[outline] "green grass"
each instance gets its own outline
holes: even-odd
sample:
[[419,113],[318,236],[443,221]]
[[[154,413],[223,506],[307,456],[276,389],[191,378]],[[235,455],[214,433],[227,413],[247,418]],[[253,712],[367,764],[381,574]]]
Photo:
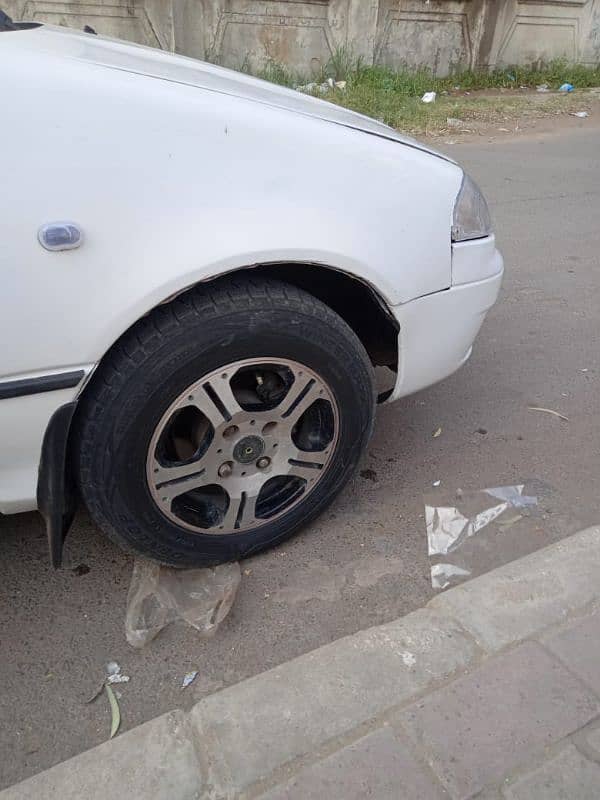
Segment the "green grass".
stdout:
[[[337,48],[327,64],[316,72],[301,74],[273,62],[257,72],[257,76],[281,85],[294,86],[312,81],[319,83],[330,77],[337,81],[346,80],[352,88],[367,88],[375,92],[390,92],[410,96],[421,96],[427,91],[451,91],[458,85],[462,91],[472,91],[486,89],[517,89],[521,86],[533,87],[546,83],[552,89],[558,89],[561,84],[568,82],[580,89],[600,85],[600,64],[593,67],[577,64],[569,64],[565,59],[557,59],[545,65],[525,67],[516,66],[499,69],[455,71],[448,77],[435,77],[429,68],[391,70],[387,67],[364,65],[360,58],[354,58],[348,48]],[[247,61],[240,68],[244,71],[249,71],[249,65]]]
[[[520,87],[534,88],[545,83],[554,91],[565,82],[572,83],[578,89],[600,85],[600,66],[590,67],[557,59],[546,65],[488,70],[455,71],[452,75],[443,78],[435,77],[428,68],[395,70],[378,66],[366,66],[346,49],[339,48],[325,67],[312,75],[298,74],[278,64],[270,63],[256,74],[262,78],[278,84],[293,87],[313,82],[319,84],[330,77],[337,81],[347,81],[345,90],[330,90],[324,96],[317,89],[312,94],[380,120],[396,128],[420,133],[445,126],[446,118],[502,120],[520,114],[527,104]],[[480,90],[517,90],[513,93],[506,91],[496,98],[467,98],[463,92],[475,92]],[[426,91],[437,91],[438,101],[428,106],[420,101]],[[540,113],[557,113],[550,99],[535,106]],[[243,70],[251,71],[244,65]]]

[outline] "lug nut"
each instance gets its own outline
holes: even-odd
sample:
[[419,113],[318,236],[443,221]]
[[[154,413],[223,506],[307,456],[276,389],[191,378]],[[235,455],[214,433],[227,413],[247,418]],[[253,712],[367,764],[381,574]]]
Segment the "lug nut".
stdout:
[[270,459],[267,457],[262,457],[257,460],[256,464],[259,469],[263,469],[267,468],[270,464]]
[[232,466],[230,462],[225,462],[218,468],[218,475],[223,478],[227,477],[231,475],[233,470]]

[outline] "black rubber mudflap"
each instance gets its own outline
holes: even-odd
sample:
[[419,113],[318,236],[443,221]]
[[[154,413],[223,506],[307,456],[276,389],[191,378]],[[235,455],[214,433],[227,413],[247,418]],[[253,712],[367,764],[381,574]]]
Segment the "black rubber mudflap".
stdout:
[[70,426],[76,407],[76,402],[72,402],[59,407],[50,419],[43,441],[39,468],[37,492],[38,508],[45,521],[52,566],[56,568],[61,566],[64,540],[72,522],[76,508],[77,496],[73,479],[67,461],[67,451]]

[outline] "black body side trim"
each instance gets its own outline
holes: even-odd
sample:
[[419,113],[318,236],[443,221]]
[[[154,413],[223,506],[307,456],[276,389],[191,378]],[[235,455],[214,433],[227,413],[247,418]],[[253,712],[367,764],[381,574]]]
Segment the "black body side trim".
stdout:
[[83,378],[85,374],[83,369],[74,371],[25,379],[9,381],[0,384],[0,400],[46,392],[69,388],[77,386]]
[[37,498],[38,508],[45,520],[52,566],[56,568],[61,566],[63,543],[73,519],[77,503],[77,495],[74,481],[67,460],[67,450],[70,427],[77,403],[73,401],[58,408],[50,419],[43,442],[38,475]]

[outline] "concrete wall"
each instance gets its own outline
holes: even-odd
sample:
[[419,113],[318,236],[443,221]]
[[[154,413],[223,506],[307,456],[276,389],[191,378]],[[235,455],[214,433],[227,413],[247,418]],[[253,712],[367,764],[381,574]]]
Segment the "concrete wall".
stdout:
[[600,0],[102,0],[79,2],[51,0],[0,0],[0,4],[14,19],[36,20],[81,28],[88,23],[100,33],[115,36],[240,68],[245,64],[254,68],[271,61],[283,63],[306,74],[324,65],[337,49],[345,45],[367,62],[392,66],[429,64],[440,76],[456,68],[546,61],[558,57],[590,64],[600,61]]

